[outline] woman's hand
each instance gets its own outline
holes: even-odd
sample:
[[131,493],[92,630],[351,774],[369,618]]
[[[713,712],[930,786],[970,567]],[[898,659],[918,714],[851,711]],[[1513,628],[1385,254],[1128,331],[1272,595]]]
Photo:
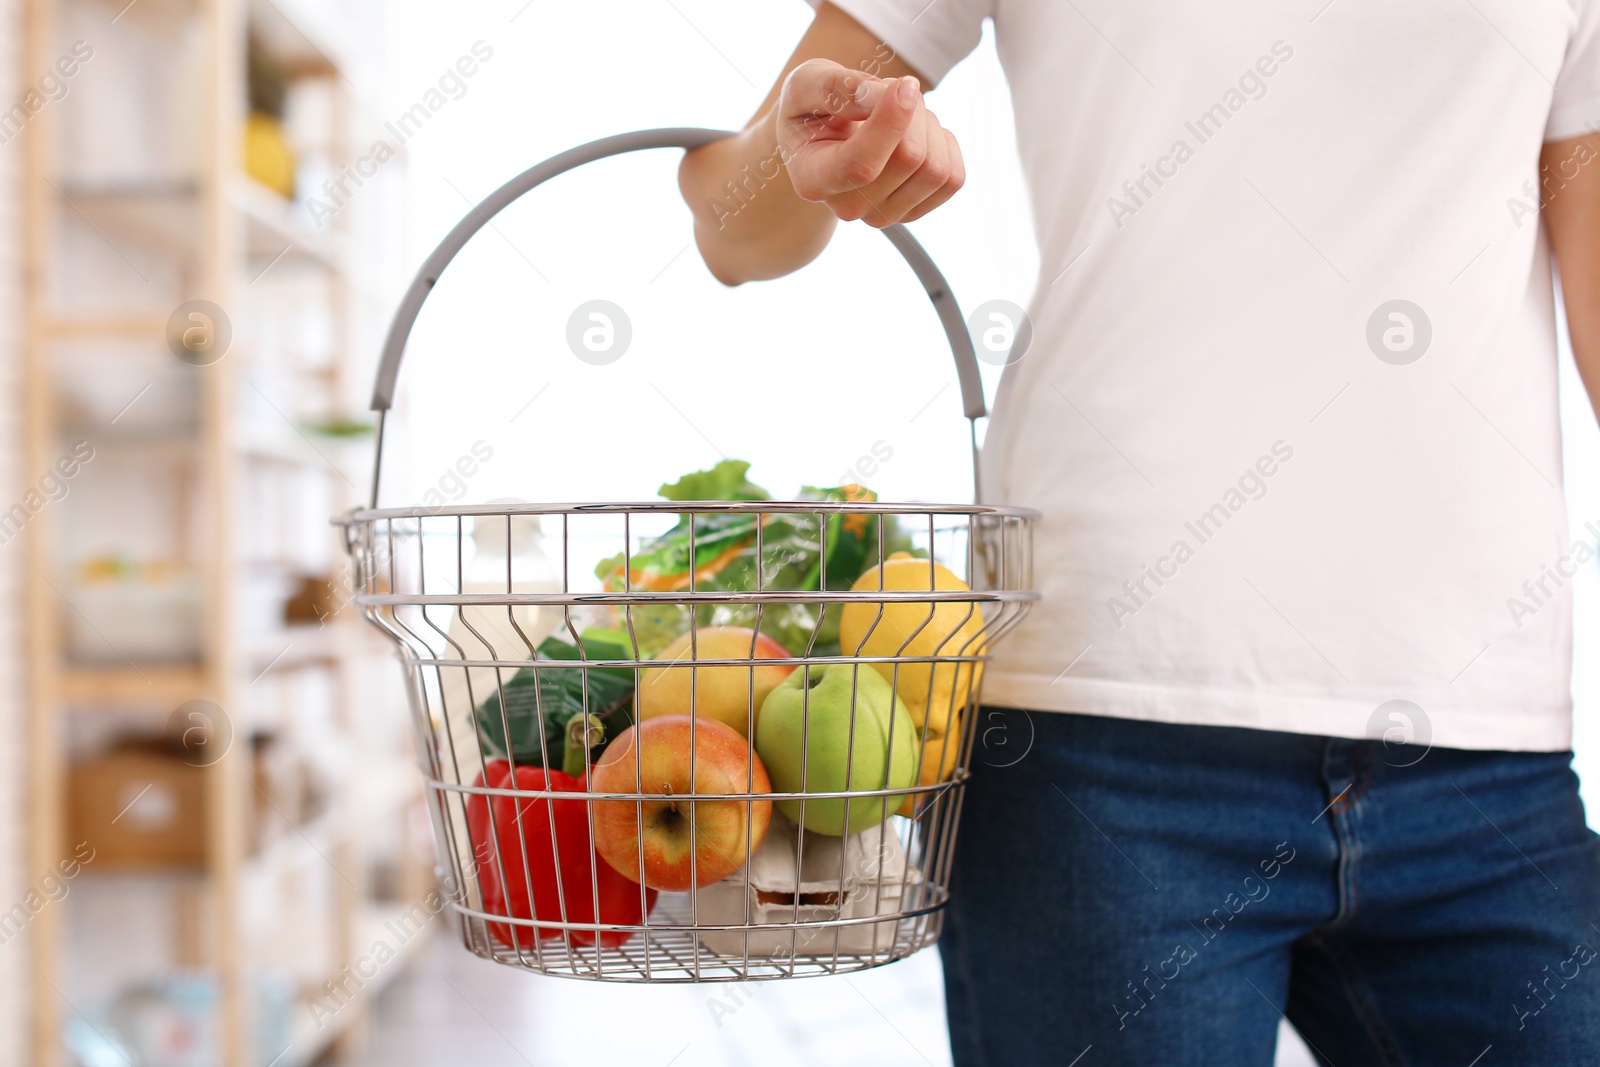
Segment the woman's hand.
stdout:
[[695,242],[713,276],[728,285],[782,276],[811,262],[824,250],[839,220],[863,219],[875,228],[916,219],[946,201],[964,182],[964,165],[955,140],[926,109],[915,72],[875,36],[831,3],[824,3],[752,119],[739,134],[686,153],[679,172],[680,189],[695,218]]
[[776,109],[776,133],[781,155],[796,195],[803,200],[825,204],[838,219],[861,220],[876,228],[917,219],[947,201],[964,183],[965,171],[958,143],[926,107],[916,77],[880,79],[825,59],[810,59],[798,65],[784,81]]

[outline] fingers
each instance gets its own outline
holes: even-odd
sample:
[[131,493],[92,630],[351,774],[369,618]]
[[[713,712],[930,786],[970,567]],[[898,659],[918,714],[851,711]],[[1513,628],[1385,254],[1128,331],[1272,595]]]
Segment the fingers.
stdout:
[[940,130],[948,147],[949,174],[943,186],[908,211],[899,221],[906,222],[915,221],[949,200],[964,184],[966,176],[964,161],[957,141],[953,134],[946,130]]
[[[869,224],[885,225],[902,220],[943,188],[951,177],[950,141],[932,113],[922,110],[914,124],[914,133],[905,140],[909,145],[915,137],[916,149],[908,152],[908,159],[916,158],[916,165],[875,205],[879,218],[866,217]],[[889,178],[889,169],[885,168],[885,179]]]
[[850,221],[859,219],[877,229],[919,218],[950,199],[965,181],[965,169],[956,138],[938,124],[937,117],[922,107],[877,180],[824,201],[839,218]]
[[921,92],[914,77],[908,77],[865,85],[860,95],[870,114],[851,134],[840,155],[840,176],[845,186],[838,191],[867,187],[888,177],[898,184],[916,169],[925,146],[910,132],[922,109]]
[[802,200],[824,202],[838,218],[849,221],[860,219],[877,228],[920,217],[949,199],[965,181],[965,169],[956,140],[926,108],[917,78],[879,79],[825,60],[811,60],[796,67],[784,84],[779,103],[779,138],[792,186]]

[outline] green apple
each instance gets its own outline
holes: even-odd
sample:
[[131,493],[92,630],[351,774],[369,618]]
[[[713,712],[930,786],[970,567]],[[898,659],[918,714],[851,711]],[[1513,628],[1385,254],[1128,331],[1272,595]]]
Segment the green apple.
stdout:
[[[915,778],[916,728],[907,710],[888,682],[868,665],[839,663],[796,669],[764,699],[756,728],[756,750],[769,773],[773,792],[802,792],[802,769],[805,792],[834,792],[909,787]],[[900,807],[899,799],[879,797],[777,800],[777,807],[792,820],[819,834],[841,836],[871,828]]]

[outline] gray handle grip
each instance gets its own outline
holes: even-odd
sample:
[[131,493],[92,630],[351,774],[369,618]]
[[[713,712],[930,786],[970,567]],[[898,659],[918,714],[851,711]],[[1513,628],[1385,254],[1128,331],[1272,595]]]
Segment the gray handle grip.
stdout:
[[[730,131],[690,128],[666,128],[625,133],[595,140],[556,155],[524,171],[491,193],[454,227],[425,260],[400,303],[386,337],[372,397],[371,409],[379,414],[371,503],[376,508],[381,474],[385,416],[392,403],[406,343],[422,307],[446,267],[472,238],[499,213],[526,193],[554,177],[588,163],[628,152],[661,148],[694,148],[735,135]],[[954,355],[965,416],[972,422],[986,414],[976,355],[960,309],[944,277],[922,247],[902,225],[893,225],[882,231],[913,269],[936,309]]]

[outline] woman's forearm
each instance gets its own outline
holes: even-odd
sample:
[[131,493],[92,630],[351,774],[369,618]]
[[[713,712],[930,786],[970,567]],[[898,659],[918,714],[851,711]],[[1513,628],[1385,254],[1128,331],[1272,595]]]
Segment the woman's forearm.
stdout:
[[801,200],[790,181],[777,137],[775,103],[735,137],[687,153],[679,171],[680,190],[693,213],[695,241],[713,276],[728,285],[783,276],[813,261],[825,247],[838,221],[826,204]]
[[1570,337],[1575,359],[1596,415],[1600,419],[1600,134],[1544,146],[1541,184],[1547,198],[1543,214],[1561,276]]

